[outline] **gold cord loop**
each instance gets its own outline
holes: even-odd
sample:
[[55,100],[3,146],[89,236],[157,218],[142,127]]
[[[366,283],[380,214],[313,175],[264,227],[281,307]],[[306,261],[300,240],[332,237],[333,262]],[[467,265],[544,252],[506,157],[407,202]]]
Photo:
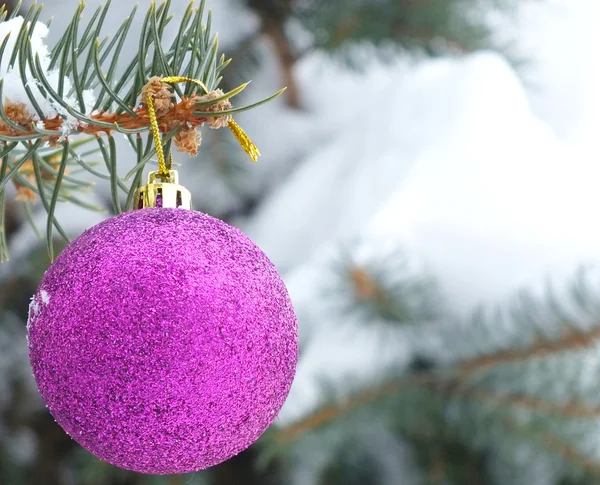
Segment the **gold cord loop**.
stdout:
[[150,121],[150,126],[155,146],[158,162],[158,174],[164,177],[168,177],[172,164],[172,156],[169,157],[169,167],[165,162],[164,152],[161,139],[158,122],[154,108],[152,94],[148,92],[147,99],[147,104]]
[[234,119],[231,116],[228,121],[228,127],[235,137],[240,145],[249,156],[253,162],[257,162],[260,155],[260,152],[257,147]]
[[[231,115],[227,115],[227,125],[244,151],[247,153],[253,162],[257,162],[260,155],[260,152],[257,147],[239,125],[233,119]],[[197,79],[180,76],[170,76],[161,78],[161,82],[171,83],[190,82],[195,84],[202,88],[207,95],[209,91],[203,82]]]
[[[155,146],[158,162],[158,173],[162,176],[167,177],[172,169],[172,154],[169,155],[169,159],[165,163],[165,159],[158,122],[151,93],[149,92],[146,99],[150,121],[150,126]],[[227,125],[244,151],[248,154],[252,161],[257,162],[261,152],[244,131],[229,114],[227,117]],[[168,83],[190,82],[199,86],[207,93],[209,92],[202,81],[196,79],[180,76],[170,76],[159,79],[163,82]]]

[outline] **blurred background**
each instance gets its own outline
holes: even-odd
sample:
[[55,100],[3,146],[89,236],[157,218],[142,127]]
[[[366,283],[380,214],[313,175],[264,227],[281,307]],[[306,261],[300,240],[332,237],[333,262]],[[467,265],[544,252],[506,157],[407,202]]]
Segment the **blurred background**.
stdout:
[[[39,398],[28,362],[25,326],[29,302],[48,263],[45,246],[26,222],[47,217],[34,201],[29,215],[10,190],[6,218],[11,260],[0,267],[0,484],[5,485],[421,485],[583,485],[600,483],[600,277],[595,267],[600,258],[600,136],[599,1],[585,0],[207,0],[223,53],[234,59],[224,74],[223,89],[253,80],[236,105],[257,100],[287,86],[285,94],[269,104],[236,117],[264,154],[257,165],[248,161],[227,131],[205,131],[199,158],[176,157],[183,183],[193,192],[195,208],[242,228],[267,254],[282,272],[299,317],[301,351],[297,377],[287,402],[272,428],[250,450],[210,470],[185,476],[149,477],[113,468],[85,452],[57,426]],[[40,21],[54,17],[47,43],[53,47],[76,9],[76,0],[50,0]],[[56,215],[73,237],[108,216],[63,204]],[[119,0],[109,9],[106,35],[118,27],[134,6],[133,0]],[[109,189],[101,184],[90,197],[110,211]],[[124,139],[118,152],[123,174],[134,165]],[[134,48],[147,2],[143,0],[129,40]],[[172,11],[182,15],[188,2],[173,0]],[[100,2],[89,0],[85,15],[89,16]],[[170,44],[175,33],[167,28],[164,44]]]

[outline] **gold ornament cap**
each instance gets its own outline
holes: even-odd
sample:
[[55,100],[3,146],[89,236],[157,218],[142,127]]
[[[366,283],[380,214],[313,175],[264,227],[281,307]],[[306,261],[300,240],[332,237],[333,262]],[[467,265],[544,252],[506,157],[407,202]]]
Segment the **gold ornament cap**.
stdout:
[[178,173],[174,170],[168,170],[168,173],[162,173],[159,171],[153,171],[148,174],[148,181],[147,185],[140,187],[136,192],[133,204],[133,210],[148,208],[178,208],[191,210],[192,208],[190,191],[178,183]]

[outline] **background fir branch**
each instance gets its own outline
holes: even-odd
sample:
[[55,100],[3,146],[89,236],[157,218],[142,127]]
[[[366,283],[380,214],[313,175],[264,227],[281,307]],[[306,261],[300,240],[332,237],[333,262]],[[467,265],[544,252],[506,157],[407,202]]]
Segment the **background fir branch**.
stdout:
[[[466,450],[475,462],[481,464],[476,455],[495,453],[512,466],[519,448],[555,460],[558,475],[565,479],[576,479],[583,474],[600,480],[600,458],[594,432],[600,424],[600,400],[595,389],[598,377],[596,359],[600,346],[598,299],[588,298],[592,293],[581,274],[568,293],[579,295],[574,299],[558,298],[553,291],[543,301],[519,296],[519,303],[501,312],[494,312],[491,317],[480,312],[466,325],[445,322],[437,330],[443,337],[438,345],[456,355],[437,355],[436,349],[422,350],[433,367],[424,371],[388,370],[379,382],[354,382],[354,391],[348,389],[347,381],[342,395],[331,399],[308,416],[269,434],[264,441],[266,461],[273,456],[287,456],[305,440],[331,432],[349,434],[362,416],[380,416],[397,435],[428,456],[426,469],[433,467],[440,476],[431,483],[465,483],[448,479],[458,464],[443,464],[444,474],[433,461],[438,457],[432,444],[451,443],[453,448]],[[479,340],[483,327],[494,332],[495,339],[482,341],[487,351],[472,344]],[[468,342],[471,356],[465,357],[455,343],[458,339]],[[480,481],[484,484],[486,469],[477,465]],[[498,325],[502,318],[513,319],[510,324]],[[544,336],[538,332],[539,328],[550,329]],[[319,442],[326,447],[327,440],[323,438]],[[512,339],[519,334],[520,344]],[[583,374],[590,376],[581,380]]]
[[[393,44],[408,49],[419,49],[431,55],[451,52],[456,53],[469,52],[489,43],[491,32],[489,28],[470,13],[480,7],[481,2],[470,0],[434,0],[424,1],[414,0],[396,1],[382,0],[375,2],[360,0],[351,0],[346,2],[336,1],[324,3],[312,1],[299,3],[296,15],[310,31],[321,33],[315,40],[315,47],[334,53],[339,52],[353,43],[368,42],[377,45]],[[497,2],[497,6],[501,7],[511,2]]]
[[[482,9],[493,9],[507,13],[516,6],[514,0],[379,0],[375,2],[367,0],[334,0],[325,2],[314,0],[301,1],[291,0],[243,0],[243,4],[257,14],[260,20],[259,31],[249,35],[234,48],[234,52],[250,53],[248,61],[237,65],[236,69],[246,72],[257,64],[256,46],[261,37],[258,33],[269,39],[280,66],[282,82],[288,87],[286,98],[289,106],[297,109],[303,106],[300,93],[294,74],[294,65],[307,54],[316,50],[328,53],[334,58],[355,69],[363,69],[365,59],[358,54],[356,46],[374,45],[371,55],[383,58],[393,56],[400,51],[429,56],[456,55],[472,52],[480,48],[492,48],[507,53],[516,63],[521,61],[508,45],[500,44],[493,39],[492,30],[478,15]],[[299,25],[305,30],[301,42],[295,34]]]
[[372,324],[379,323],[391,326],[402,325],[413,325],[438,319],[442,314],[443,305],[434,280],[422,270],[415,268],[406,255],[396,247],[389,248],[379,245],[376,254],[373,250],[366,256],[359,254],[369,247],[368,241],[353,241],[342,248],[332,266],[331,285],[324,291],[324,295],[331,305],[336,307],[336,313],[354,317]]

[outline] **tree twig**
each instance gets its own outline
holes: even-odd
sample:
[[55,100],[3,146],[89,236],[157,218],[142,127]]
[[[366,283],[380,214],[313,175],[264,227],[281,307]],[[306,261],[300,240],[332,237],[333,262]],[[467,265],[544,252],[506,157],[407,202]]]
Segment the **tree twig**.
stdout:
[[460,366],[460,371],[463,377],[467,377],[476,372],[498,365],[516,362],[522,360],[534,357],[542,357],[553,354],[580,349],[585,349],[596,342],[600,337],[600,325],[587,332],[571,329],[563,333],[560,338],[553,340],[542,340],[524,348],[504,350],[467,361]]
[[510,405],[541,413],[554,414],[567,418],[599,418],[600,408],[572,402],[562,404],[549,402],[540,398],[515,394],[498,394],[488,391],[467,388],[461,385],[461,381],[475,372],[496,365],[573,350],[587,348],[600,337],[600,326],[588,332],[572,331],[564,333],[560,339],[553,341],[543,341],[522,349],[507,350],[472,359],[463,363],[456,372],[446,372],[442,374],[427,372],[394,380],[379,386],[363,390],[341,402],[328,405],[283,429],[276,437],[278,445],[293,442],[301,436],[331,422],[339,417],[386,396],[396,394],[407,388],[418,386],[426,386],[431,391],[443,392],[449,395],[460,395],[493,403],[497,405]]

